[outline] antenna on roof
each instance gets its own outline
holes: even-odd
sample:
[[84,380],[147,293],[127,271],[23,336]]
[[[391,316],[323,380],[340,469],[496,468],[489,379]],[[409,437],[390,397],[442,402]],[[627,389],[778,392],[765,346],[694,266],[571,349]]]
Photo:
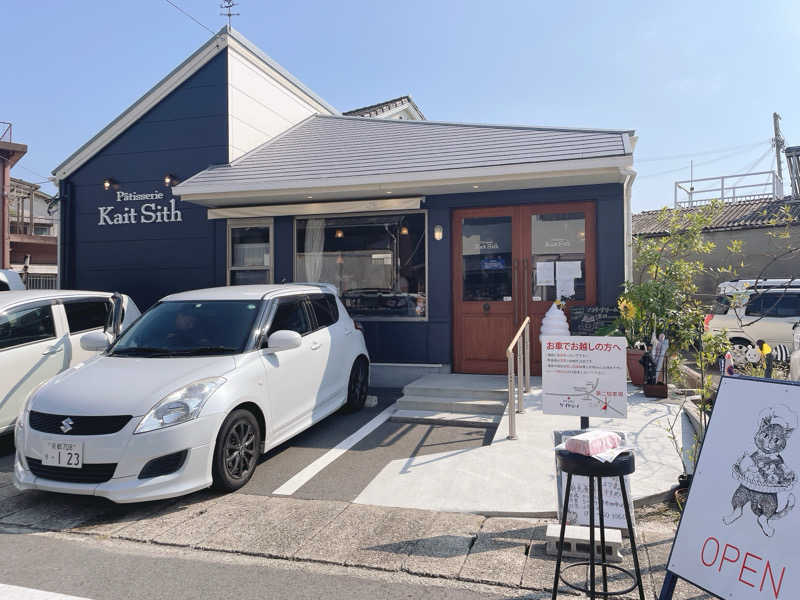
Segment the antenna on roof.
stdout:
[[240,16],[240,13],[235,13],[231,12],[232,8],[238,5],[237,3],[232,0],[223,0],[222,4],[220,4],[220,8],[226,11],[219,14],[222,16],[227,16],[228,20],[228,26],[231,27],[231,16]]

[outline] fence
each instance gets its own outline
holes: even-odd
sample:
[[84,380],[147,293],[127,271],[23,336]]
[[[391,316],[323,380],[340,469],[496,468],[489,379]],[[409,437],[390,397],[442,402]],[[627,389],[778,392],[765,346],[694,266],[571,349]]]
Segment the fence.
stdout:
[[27,289],[58,289],[58,278],[56,274],[38,274],[30,273],[26,275],[23,274],[22,277]]

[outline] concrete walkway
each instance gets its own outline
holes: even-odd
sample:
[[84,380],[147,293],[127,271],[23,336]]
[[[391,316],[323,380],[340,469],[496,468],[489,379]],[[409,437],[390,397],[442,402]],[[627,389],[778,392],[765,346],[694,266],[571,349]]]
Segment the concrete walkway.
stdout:
[[[478,583],[521,590],[512,597],[548,598],[553,583],[554,559],[544,553],[544,537],[547,521],[533,519],[491,518],[474,515],[369,506],[339,502],[234,494],[221,497],[204,491],[180,500],[133,505],[115,505],[99,498],[66,496],[34,492],[18,493],[0,481],[0,531],[19,534],[44,531],[108,541],[121,540],[184,548],[188,551],[221,552],[296,561],[322,563]],[[638,529],[641,562],[647,598],[654,599],[663,579],[664,568],[675,528],[669,525],[641,523]],[[697,590],[681,582],[676,598],[701,598]],[[586,569],[572,569],[571,582],[583,584],[587,576]],[[629,553],[623,549],[626,567],[633,566]],[[576,594],[564,587],[564,595]],[[633,593],[621,597],[636,598]]]
[[[375,505],[512,516],[548,516],[556,513],[556,483],[553,431],[579,429],[579,417],[544,415],[541,410],[541,379],[532,377],[532,392],[525,397],[526,414],[517,415],[518,440],[508,441],[508,414],[504,414],[491,445],[397,460],[390,462],[355,499],[356,503]],[[638,387],[628,386],[628,419],[591,419],[591,426],[626,432],[628,441],[635,449],[637,470],[630,479],[634,500],[663,495],[673,487],[682,471],[681,461],[674,449],[666,431],[667,422],[678,414],[679,406],[673,403],[646,398]],[[681,418],[675,427],[677,438],[681,439]]]

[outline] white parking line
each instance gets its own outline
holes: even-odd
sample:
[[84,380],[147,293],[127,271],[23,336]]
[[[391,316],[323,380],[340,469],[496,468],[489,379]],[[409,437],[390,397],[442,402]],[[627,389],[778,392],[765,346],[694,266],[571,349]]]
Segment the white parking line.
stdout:
[[4,600],[89,600],[89,599],[66,595],[58,593],[39,590],[28,588],[0,584],[0,597]]
[[297,473],[272,493],[276,495],[291,495],[325,468],[382,424],[395,412],[396,408],[394,403],[326,453]]

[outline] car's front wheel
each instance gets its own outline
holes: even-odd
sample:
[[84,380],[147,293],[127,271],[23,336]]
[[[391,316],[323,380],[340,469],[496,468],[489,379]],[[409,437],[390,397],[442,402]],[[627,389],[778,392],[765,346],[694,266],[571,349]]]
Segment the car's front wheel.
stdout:
[[246,484],[250,480],[258,462],[261,445],[261,435],[258,422],[252,412],[244,409],[237,409],[230,413],[223,423],[218,434],[214,453],[212,470],[213,480],[213,487],[221,491],[230,492],[237,490]]
[[362,356],[357,358],[353,365],[348,384],[348,393],[346,402],[343,408],[345,412],[353,412],[361,409],[364,405],[367,397],[368,385],[368,378],[369,365],[367,360]]

